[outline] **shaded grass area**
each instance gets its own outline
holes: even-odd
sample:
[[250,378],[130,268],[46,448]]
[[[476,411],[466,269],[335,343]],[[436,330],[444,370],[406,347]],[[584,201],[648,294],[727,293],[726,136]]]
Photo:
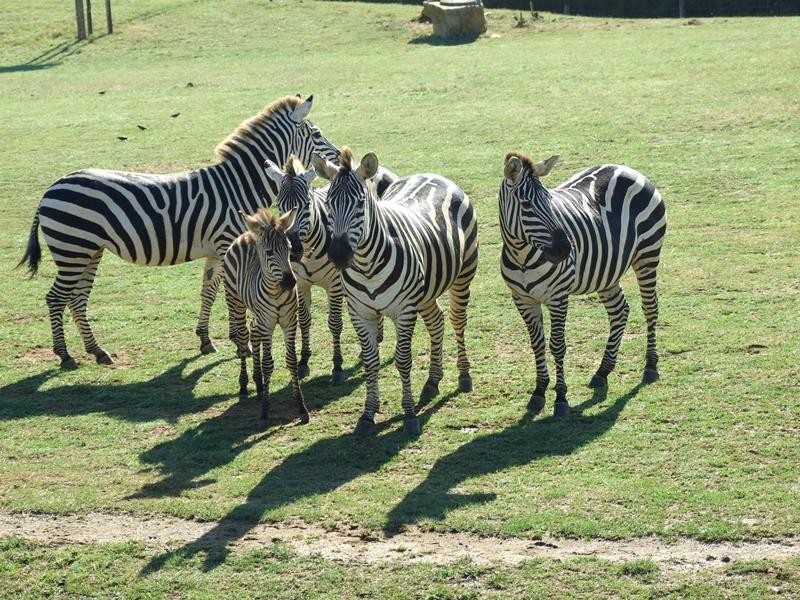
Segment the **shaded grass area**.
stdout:
[[53,548],[12,539],[0,541],[0,594],[9,597],[29,598],[46,596],[77,597],[116,595],[126,598],[169,597],[349,598],[370,597],[393,598],[532,598],[553,597],[594,598],[598,596],[688,598],[748,598],[779,594],[787,598],[800,593],[799,563],[766,561],[733,562],[720,569],[706,569],[696,572],[668,572],[649,560],[612,563],[588,558],[561,562],[543,559],[524,562],[517,566],[479,565],[466,560],[447,565],[411,563],[400,558],[395,562],[371,565],[340,564],[317,557],[298,557],[282,543],[230,557],[222,567],[207,574],[201,570],[199,557],[174,557],[158,572],[142,578],[138,573],[152,552],[139,544],[75,545]]
[[[423,44],[429,31],[411,22],[417,7],[302,2],[168,2],[149,0],[114,7],[118,33],[87,43],[71,43],[71,10],[51,1],[24,8],[0,1],[9,16],[0,27],[0,137],[0,266],[0,470],[0,508],[9,511],[78,512],[109,510],[221,520],[241,536],[255,520],[343,523],[392,532],[407,526],[535,538],[544,534],[612,538],[649,535],[720,540],[795,535],[798,527],[800,280],[796,269],[800,247],[795,176],[800,162],[796,36],[799,19],[710,19],[693,28],[673,20],[631,22],[549,16],[535,27],[515,31],[512,11],[490,11],[488,34],[465,46]],[[87,166],[166,172],[207,165],[215,145],[245,119],[279,96],[299,91],[316,97],[312,118],[335,143],[377,153],[397,173],[436,171],[453,178],[469,192],[480,218],[481,260],[473,290],[467,334],[476,392],[456,396],[455,351],[448,327],[443,395],[424,408],[424,436],[408,440],[399,429],[399,382],[391,362],[393,332],[387,328],[381,386],[384,401],[377,438],[360,442],[349,436],[365,397],[356,339],[348,324],[343,341],[349,381],[338,389],[326,383],[330,357],[322,296],[315,293],[312,376],[303,386],[313,423],[297,427],[280,355],[273,385],[277,419],[266,433],[257,432],[255,401],[236,401],[238,363],[224,340],[217,356],[197,357],[195,335],[201,265],[144,270],[104,257],[89,311],[102,344],[117,355],[115,369],[88,364],[73,326],[67,324],[68,342],[84,364],[74,373],[56,371],[43,299],[55,270],[46,253],[39,278],[29,281],[10,269],[20,259],[38,197],[63,172]],[[662,382],[646,388],[638,385],[644,360],[644,325],[632,276],[623,280],[633,309],[619,364],[605,391],[595,394],[583,387],[600,360],[607,333],[606,314],[594,296],[571,301],[566,368],[574,414],[564,421],[524,412],[535,374],[526,335],[498,272],[497,190],[503,153],[511,149],[563,158],[547,182],[554,185],[582,167],[606,161],[625,163],[651,176],[667,202],[669,229],[660,273]],[[414,339],[414,390],[426,380],[427,344],[421,324]],[[186,565],[220,566],[225,548],[209,555],[185,548]],[[148,564],[171,570],[173,557],[136,552],[134,571]],[[212,333],[220,341],[226,334],[223,302],[213,314]],[[344,577],[343,566],[304,563],[313,573]],[[590,582],[608,578],[609,570],[580,563]],[[197,586],[206,583],[178,569],[166,578]]]

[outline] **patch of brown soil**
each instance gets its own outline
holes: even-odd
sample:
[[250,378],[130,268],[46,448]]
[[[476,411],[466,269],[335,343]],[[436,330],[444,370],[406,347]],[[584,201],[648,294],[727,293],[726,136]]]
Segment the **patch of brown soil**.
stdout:
[[238,540],[229,545],[229,550],[241,552],[279,542],[285,543],[301,556],[317,555],[332,561],[360,562],[370,564],[401,559],[414,562],[448,563],[467,558],[477,563],[517,564],[523,561],[541,557],[559,560],[588,556],[612,562],[650,559],[669,572],[699,570],[738,560],[786,560],[800,555],[800,542],[797,538],[751,542],[727,543],[705,543],[689,539],[668,543],[652,537],[621,541],[548,538],[540,540],[504,539],[459,533],[451,534],[413,530],[390,537],[373,533],[366,534],[356,529],[349,531],[327,531],[319,527],[298,522],[276,525],[267,524],[200,522],[160,517],[139,517],[121,514],[94,513],[86,515],[0,514],[0,537],[17,537],[51,545],[135,541],[158,550],[174,549],[201,539],[210,546],[231,539],[231,530]]

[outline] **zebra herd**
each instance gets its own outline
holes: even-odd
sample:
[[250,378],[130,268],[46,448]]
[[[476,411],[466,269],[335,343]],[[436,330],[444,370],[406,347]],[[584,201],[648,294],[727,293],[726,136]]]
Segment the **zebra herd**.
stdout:
[[[478,224],[469,197],[458,185],[437,174],[418,174],[400,178],[380,165],[372,152],[357,162],[349,148],[337,149],[308,118],[313,100],[286,96],[242,124],[216,148],[217,164],[194,171],[162,175],[90,169],[64,175],[45,192],[34,218],[23,263],[35,275],[42,257],[37,233],[40,226],[57,268],[55,280],[46,296],[55,353],[66,370],[77,367],[64,339],[63,314],[68,306],[88,351],[101,365],[114,362],[97,341],[85,313],[100,258],[106,249],[132,263],[160,267],[205,258],[197,332],[203,354],[216,351],[207,331],[210,312],[221,279],[225,284],[230,336],[241,360],[239,393],[247,396],[247,358],[253,356],[253,378],[261,405],[261,422],[265,424],[269,413],[269,383],[273,368],[271,341],[275,326],[282,327],[294,397],[303,422],[309,421],[299,381],[309,373],[310,287],[322,286],[328,295],[328,324],[332,339],[332,383],[345,381],[341,344],[343,299],[360,343],[367,385],[366,405],[354,431],[358,436],[373,433],[379,405],[379,349],[385,316],[394,322],[396,333],[394,360],[401,379],[405,431],[413,436],[421,432],[410,385],[412,332],[420,315],[431,338],[429,375],[420,395],[423,400],[437,395],[443,374],[444,316],[437,299],[449,292],[449,316],[456,336],[459,391],[472,391],[473,384],[465,338],[470,286],[478,265]],[[499,219],[502,238],[501,273],[528,331],[536,365],[536,385],[528,404],[530,411],[542,411],[549,382],[542,305],[551,313],[550,349],[556,368],[554,415],[568,413],[563,363],[566,347],[564,332],[569,295],[597,292],[609,315],[610,331],[604,355],[589,385],[600,388],[614,367],[629,311],[619,280],[630,266],[636,275],[648,327],[644,383],[658,380],[656,271],[666,227],[665,208],[658,191],[642,174],[618,164],[587,168],[553,190],[540,183],[559,159],[555,156],[537,163],[518,151],[505,157],[499,193]],[[295,345],[297,323],[302,334],[299,363]],[[317,175],[331,182],[320,189],[311,186]],[[265,209],[275,203],[281,215]]]

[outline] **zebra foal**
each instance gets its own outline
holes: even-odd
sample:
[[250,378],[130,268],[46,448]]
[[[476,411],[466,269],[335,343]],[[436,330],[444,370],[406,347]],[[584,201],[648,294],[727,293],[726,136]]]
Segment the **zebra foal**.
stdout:
[[350,316],[360,342],[367,383],[365,409],[355,429],[356,435],[366,435],[374,431],[374,416],[379,408],[379,358],[378,337],[380,320],[385,316],[393,320],[396,330],[395,363],[401,377],[405,432],[414,435],[420,434],[419,418],[415,415],[410,382],[411,358],[411,340],[417,315],[421,315],[431,337],[431,353],[429,375],[422,392],[422,398],[436,396],[442,375],[442,349],[444,321],[437,299],[449,289],[450,313],[458,348],[459,390],[471,392],[472,382],[464,337],[469,288],[477,267],[478,252],[477,225],[474,210],[464,192],[452,182],[438,175],[418,175],[402,178],[390,185],[378,203],[372,178],[378,169],[378,158],[370,152],[355,166],[351,150],[345,148],[339,158],[339,166],[316,155],[311,159],[317,173],[331,181],[327,196],[331,237],[327,252],[329,259],[341,273]]
[[647,344],[643,382],[650,383],[658,379],[656,340],[658,309],[656,272],[666,228],[666,211],[659,192],[644,175],[623,165],[605,165],[592,167],[578,173],[554,189],[548,189],[540,181],[556,164],[558,155],[536,163],[524,154],[511,152],[505,156],[504,177],[499,190],[499,214],[502,238],[501,273],[511,292],[514,303],[527,326],[537,369],[536,387],[527,405],[536,413],[544,407],[549,378],[546,362],[542,304],[549,309],[551,320],[550,349],[556,364],[556,396],[554,415],[568,414],[567,393],[563,365],[566,348],[564,333],[569,295],[597,292],[608,313],[610,330],[603,358],[589,385],[596,388],[606,385],[608,374],[614,369],[629,310],[619,281],[629,267],[633,267],[640,290],[647,326]]
[[[236,346],[241,362],[239,381],[239,396],[246,399],[248,379],[246,361],[248,354],[253,356],[253,377],[261,410],[260,422],[265,426],[268,418],[270,402],[269,387],[274,365],[271,352],[274,329],[279,325],[283,331],[287,367],[291,376],[294,399],[298,406],[302,423],[308,423],[309,419],[298,378],[295,344],[297,320],[297,299],[294,276],[289,262],[290,246],[286,233],[293,225],[295,210],[278,217],[262,208],[252,215],[241,214],[248,231],[237,238],[229,247],[223,259],[222,265],[229,319],[229,336]],[[247,309],[253,314],[249,332],[246,322]],[[252,353],[248,342],[252,340]]]
[[86,351],[102,364],[113,363],[112,357],[98,344],[86,315],[87,302],[102,255],[107,250],[132,263],[149,266],[172,265],[205,258],[200,311],[196,330],[203,353],[216,351],[208,333],[209,316],[220,280],[220,262],[230,244],[243,230],[239,212],[253,213],[260,205],[269,205],[276,194],[278,186],[264,174],[263,163],[267,159],[281,163],[294,153],[308,165],[312,151],[334,158],[339,152],[307,118],[312,105],[312,98],[285,97],[270,104],[263,111],[240,125],[216,150],[217,164],[197,170],[167,175],[90,169],[69,173],[57,181],[45,192],[34,217],[25,254],[18,266],[26,262],[32,275],[37,272],[41,258],[38,231],[40,226],[57,268],[55,280],[46,297],[51,326],[54,353],[60,358],[62,368],[74,368],[78,365],[67,350],[63,328],[63,312],[68,305],[82,337]]

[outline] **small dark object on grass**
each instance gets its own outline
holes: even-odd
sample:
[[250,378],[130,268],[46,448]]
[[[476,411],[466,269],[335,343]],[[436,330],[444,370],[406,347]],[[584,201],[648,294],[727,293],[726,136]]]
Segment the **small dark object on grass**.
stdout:
[[182,113],[179,112],[175,112],[177,113],[174,113],[170,115],[172,118],[176,118],[177,117]]
[[117,139],[121,141],[124,141],[128,139],[128,137],[126,136],[117,136]]
[[140,124],[137,124],[137,128],[142,131],[146,130],[148,128]]
[[420,14],[420,15],[416,17],[411,19],[411,23],[412,22],[424,24],[428,24],[432,23],[432,21],[430,17],[424,14]]
[[194,85],[192,82],[188,82],[185,86],[190,88],[195,86]]
[[100,91],[98,93],[99,95],[103,95],[107,92],[104,90]]

